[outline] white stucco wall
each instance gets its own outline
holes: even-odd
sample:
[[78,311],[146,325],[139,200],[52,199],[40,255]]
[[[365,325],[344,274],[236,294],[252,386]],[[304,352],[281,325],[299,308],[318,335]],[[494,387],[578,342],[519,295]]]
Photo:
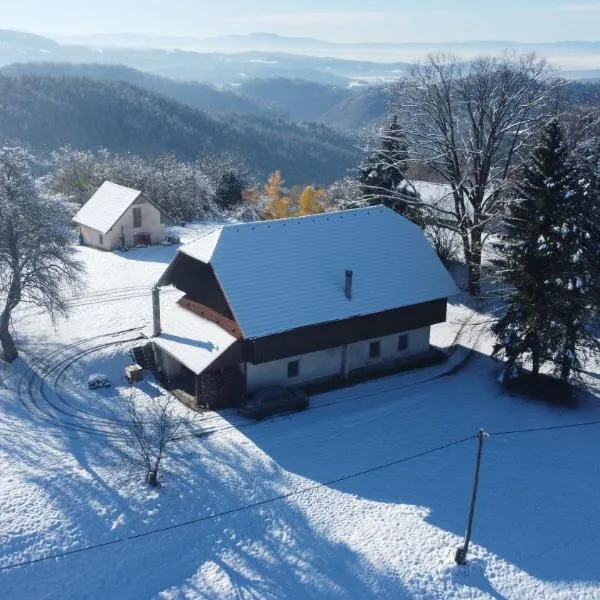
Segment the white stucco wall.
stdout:
[[[126,247],[133,247],[136,234],[149,234],[153,245],[165,240],[165,226],[161,221],[161,212],[148,202],[137,200],[124,214],[107,233],[102,236],[104,242],[100,243],[100,235],[98,231],[82,225],[80,229],[85,245],[91,246],[107,250],[113,250],[121,247],[121,234],[124,233]],[[133,228],[133,207],[141,208],[141,227]]]
[[[349,369],[352,370],[413,356],[427,352],[429,350],[430,328],[426,327],[410,331],[359,342],[349,345],[348,350]],[[378,358],[369,358],[370,343],[379,340],[381,345],[381,356]],[[400,335],[408,335],[408,343],[407,348],[403,351],[398,351],[398,343]]]
[[[106,250],[112,250],[112,234],[110,233],[100,236],[100,234],[97,230],[81,225],[79,227],[80,233],[83,239],[84,245],[98,248]],[[102,238],[102,244],[100,241]]]
[[[128,248],[134,246],[134,242],[136,234],[149,234],[151,239],[151,243],[155,244],[159,243],[165,239],[165,225],[160,222],[160,211],[152,205],[147,202],[133,204],[112,228],[110,233],[114,236],[113,244],[113,248],[118,248],[121,244],[121,231],[125,236],[125,244]],[[133,228],[133,208],[141,208],[141,227],[137,228]]]
[[[332,376],[341,373],[342,357],[342,347],[310,353],[297,357],[291,357],[257,365],[247,362],[247,386],[249,390],[275,384],[292,386]],[[288,363],[294,360],[300,360],[300,371],[298,376],[291,378],[287,377]]]
[[[343,351],[342,346],[330,349],[256,365],[251,363],[247,363],[247,385],[249,390],[255,389],[269,385],[276,385],[293,386],[341,374],[343,367]],[[347,358],[350,370],[384,363],[425,353],[429,350],[429,341],[430,327],[419,329],[358,342],[348,345]],[[299,360],[300,370],[298,377],[287,377],[288,363],[294,360]],[[377,358],[369,358],[370,342],[378,340],[381,344],[381,356]],[[408,347],[402,351],[398,351],[398,340],[400,335],[408,335]]]

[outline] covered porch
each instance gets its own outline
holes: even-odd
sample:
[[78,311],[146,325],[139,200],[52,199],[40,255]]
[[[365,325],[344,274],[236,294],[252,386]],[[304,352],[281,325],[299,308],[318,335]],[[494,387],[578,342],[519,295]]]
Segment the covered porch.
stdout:
[[239,401],[245,390],[245,378],[242,370],[241,345],[236,337],[215,323],[199,315],[180,303],[174,303],[161,316],[161,331],[159,335],[151,338],[154,351],[157,374],[166,387],[185,404],[196,410],[203,409],[215,409],[234,405]]

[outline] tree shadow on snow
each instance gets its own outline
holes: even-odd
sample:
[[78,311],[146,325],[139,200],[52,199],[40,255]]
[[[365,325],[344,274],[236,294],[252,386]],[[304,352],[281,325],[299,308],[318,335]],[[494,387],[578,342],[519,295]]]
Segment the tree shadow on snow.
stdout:
[[[50,443],[31,437],[17,445],[7,437],[0,440],[0,449],[21,463],[26,477],[42,490],[66,526],[56,525],[57,533],[42,531],[34,552],[47,553],[68,549],[74,537],[82,547],[166,527],[161,533],[1,573],[0,580],[6,598],[35,598],[54,594],[63,597],[154,597],[164,591],[169,597],[306,598],[401,598],[411,596],[381,564],[330,532],[320,517],[319,502],[330,501],[316,490],[305,510],[300,497],[279,500],[243,510],[237,508],[280,495],[300,485],[287,480],[292,473],[306,478],[302,486],[336,479],[467,437],[482,427],[491,432],[558,425],[600,419],[597,398],[584,398],[577,409],[562,408],[501,393],[495,378],[499,364],[485,356],[477,356],[462,372],[403,388],[400,375],[315,397],[310,411],[239,428],[245,438],[213,436],[182,442],[168,462],[164,488],[156,493],[120,467],[119,452],[110,440],[81,433]],[[494,435],[485,443],[480,488],[473,535],[474,555],[480,546],[531,576],[548,581],[599,581],[600,565],[597,552],[581,552],[578,545],[592,544],[600,525],[597,460],[600,438],[595,427],[512,435]],[[464,530],[473,477],[476,444],[473,440],[332,485],[333,490],[373,502],[423,508],[423,520],[460,538]],[[484,560],[481,568],[467,574],[451,566],[453,581],[502,599],[487,577]],[[10,545],[16,561],[27,557],[32,540]],[[54,462],[55,444],[74,458],[67,470],[60,461]],[[169,527],[192,519],[206,519],[183,527]],[[389,522],[387,528],[402,527],[401,523]],[[411,594],[420,584],[411,582]],[[206,518],[225,511],[222,517]]]
[[[472,542],[534,577],[551,582],[600,582],[600,555],[592,549],[595,532],[600,531],[599,492],[600,468],[600,425],[507,435],[493,435],[508,430],[561,426],[600,419],[600,403],[597,397],[581,392],[577,407],[564,407],[503,392],[496,380],[500,370],[499,362],[477,352],[466,368],[443,378],[402,389],[391,377],[316,397],[309,411],[246,429],[244,433],[283,469],[315,481],[328,481],[403,458],[473,435],[481,428],[493,434],[484,446],[479,494]],[[473,440],[332,485],[335,489],[378,502],[426,507],[426,521],[461,538],[464,534],[473,481],[477,441]],[[481,572],[478,576],[481,590],[490,584]]]
[[[41,448],[22,446],[16,459],[29,464],[27,479],[42,489],[54,512],[64,518],[64,525],[55,525],[57,532],[39,532],[48,542],[36,544],[33,556],[102,543],[153,529],[167,528],[161,533],[0,573],[5,598],[35,598],[55,595],[62,598],[95,597],[128,598],[154,597],[164,591],[171,597],[222,597],[274,599],[279,598],[344,598],[407,597],[406,593],[376,564],[370,563],[343,542],[332,539],[293,502],[283,500],[240,511],[234,509],[280,494],[284,471],[269,461],[256,461],[256,450],[249,444],[220,443],[217,439],[192,440],[180,446],[169,460],[164,487],[156,493],[142,483],[106,476],[108,469],[115,469],[116,454],[107,440],[77,434],[64,443],[80,465],[82,472],[74,465],[60,473],[51,460],[40,469],[35,467],[43,457]],[[224,516],[169,530],[170,525],[233,509]],[[26,546],[11,548],[15,560],[27,559],[31,539]]]

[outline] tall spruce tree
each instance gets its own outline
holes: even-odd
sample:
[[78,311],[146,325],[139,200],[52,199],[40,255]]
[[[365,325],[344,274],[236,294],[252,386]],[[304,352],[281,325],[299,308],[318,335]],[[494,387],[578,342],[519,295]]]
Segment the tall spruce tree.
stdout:
[[580,366],[580,351],[593,345],[586,317],[590,302],[592,257],[594,240],[588,229],[592,201],[588,181],[572,163],[564,134],[558,120],[553,119],[542,130],[538,142],[523,166],[516,189],[517,200],[511,204],[504,219],[505,232],[496,246],[502,256],[496,262],[503,279],[513,288],[507,300],[507,313],[492,327],[497,340],[493,353],[506,359],[506,375],[513,376],[529,360],[536,375],[542,366],[550,360],[559,376],[566,381]]
[[554,296],[556,282],[560,272],[549,250],[548,242],[552,238],[564,195],[571,178],[566,147],[562,133],[557,122],[553,120],[543,129],[537,144],[524,164],[515,192],[517,198],[509,207],[504,219],[505,232],[495,246],[501,257],[496,263],[504,281],[513,288],[508,298],[506,314],[494,325],[493,332],[497,338],[493,353],[505,358],[507,376],[514,377],[527,359],[531,361],[533,374],[537,374],[550,355],[555,353],[559,345],[560,334],[553,314],[556,308]]
[[548,240],[548,251],[555,262],[560,273],[559,278],[555,280],[556,292],[556,319],[560,326],[560,342],[554,357],[554,371],[561,379],[566,380],[579,375],[582,367],[582,358],[590,352],[597,351],[599,346],[591,326],[591,317],[594,307],[594,296],[597,289],[598,255],[598,245],[597,224],[594,217],[597,199],[592,182],[584,165],[577,165],[574,169],[569,188],[565,191],[562,209],[562,223],[556,225],[553,229],[554,236]]
[[363,199],[369,204],[383,204],[422,227],[424,226],[424,218],[423,209],[419,206],[420,198],[418,193],[406,178],[408,155],[407,144],[404,132],[398,121],[398,117],[394,115],[389,124],[379,133],[376,148],[367,152],[366,156],[359,168],[359,180]]

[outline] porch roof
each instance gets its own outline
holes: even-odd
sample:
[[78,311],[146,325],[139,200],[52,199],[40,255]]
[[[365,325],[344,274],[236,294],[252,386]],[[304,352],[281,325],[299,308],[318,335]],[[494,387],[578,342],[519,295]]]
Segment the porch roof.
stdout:
[[197,375],[203,372],[236,342],[236,338],[218,325],[198,315],[177,303],[173,303],[161,310],[161,334],[157,337],[152,337],[152,326],[146,328],[143,333],[147,337],[151,338],[156,345]]

